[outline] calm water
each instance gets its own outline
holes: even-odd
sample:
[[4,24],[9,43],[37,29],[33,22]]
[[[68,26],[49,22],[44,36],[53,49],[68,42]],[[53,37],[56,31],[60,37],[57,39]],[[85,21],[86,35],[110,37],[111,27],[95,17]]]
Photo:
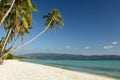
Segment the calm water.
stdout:
[[120,78],[120,60],[93,60],[95,61],[91,60],[84,60],[74,61],[68,60],[70,61],[62,60],[57,61],[59,60],[21,60],[24,61],[33,63],[42,64],[53,66],[55,66],[68,69],[79,71],[82,71],[96,73],[106,75],[113,77],[115,77]]

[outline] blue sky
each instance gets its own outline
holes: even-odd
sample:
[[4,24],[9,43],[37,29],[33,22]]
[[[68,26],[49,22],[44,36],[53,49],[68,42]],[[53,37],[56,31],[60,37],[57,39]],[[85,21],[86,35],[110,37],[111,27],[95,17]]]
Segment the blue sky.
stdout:
[[30,39],[36,35],[45,28],[44,27],[45,20],[41,17],[48,12],[49,12],[54,8],[58,8],[63,16],[64,16],[64,22],[65,26],[60,29],[56,27],[56,31],[51,31],[49,30],[46,32],[38,39],[26,46],[16,51],[15,53],[30,53],[43,52],[48,53],[75,54],[93,55],[96,54],[101,55],[106,54],[104,55],[115,54],[120,55],[120,4],[120,0],[61,0],[53,0],[55,1],[47,0],[42,0],[44,1],[38,0],[32,0],[36,5],[38,9],[38,12],[33,13],[33,20],[34,24],[31,26],[33,26],[33,30],[31,30],[31,34],[26,36],[24,41],[26,41]]

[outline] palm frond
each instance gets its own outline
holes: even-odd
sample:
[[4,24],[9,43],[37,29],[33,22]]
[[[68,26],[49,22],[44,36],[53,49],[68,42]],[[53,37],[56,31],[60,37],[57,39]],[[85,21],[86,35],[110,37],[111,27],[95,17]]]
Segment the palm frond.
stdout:
[[[45,27],[49,27],[50,27],[51,30],[55,30],[55,24],[59,26],[59,27],[64,26],[63,19],[63,18],[58,9],[53,9],[51,12],[43,16],[43,18],[47,19],[45,23]],[[52,21],[50,25],[50,26],[49,25],[50,21]]]
[[24,28],[28,30],[29,27],[27,21],[25,17],[23,15],[22,20],[22,22],[24,26]]

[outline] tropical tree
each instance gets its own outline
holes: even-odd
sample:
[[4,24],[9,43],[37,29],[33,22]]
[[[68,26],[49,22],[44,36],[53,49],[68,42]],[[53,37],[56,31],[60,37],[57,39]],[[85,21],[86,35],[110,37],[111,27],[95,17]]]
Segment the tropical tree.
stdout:
[[[9,14],[15,2],[15,0],[13,0],[13,1],[9,9],[8,8],[10,4],[8,0],[0,0],[1,5],[0,5],[1,9],[0,9],[0,19],[1,21],[0,21],[0,26],[8,15]],[[5,11],[7,10],[7,12],[4,14]],[[7,9],[8,9],[8,10]],[[4,16],[3,15],[4,15]]]
[[[10,41],[10,40],[13,41],[14,39],[14,42],[12,46],[13,48],[16,43],[20,35],[21,36],[23,40],[24,37],[24,34],[27,33],[29,33],[29,30],[32,23],[32,12],[37,10],[36,9],[36,8],[33,2],[30,1],[32,0],[15,0],[17,1],[13,0],[12,2],[9,0],[2,0],[0,4],[1,7],[0,8],[1,15],[0,20],[1,18],[1,22],[0,24],[2,24],[5,32],[6,32],[5,38],[5,42],[4,42],[0,52],[1,57],[0,55],[0,57],[1,59],[4,58],[3,56],[6,53],[4,52],[7,45]],[[10,4],[11,2],[11,6]]]
[[58,25],[58,27],[64,26],[63,19],[63,18],[58,9],[53,9],[51,12],[46,15],[43,16],[44,19],[46,19],[45,25],[45,29],[42,31],[40,33],[30,40],[24,43],[19,45],[18,47],[14,48],[14,50],[18,49],[28,44],[33,41],[39,37],[49,28],[52,30],[55,30],[55,26]]
[[[28,44],[33,41],[39,37],[49,28],[52,30],[55,30],[55,26],[58,25],[60,27],[64,25],[63,22],[63,18],[58,9],[54,9],[49,13],[48,14],[43,16],[46,20],[45,25],[45,29],[33,38],[28,41],[21,44],[16,47],[15,46],[15,45],[19,39],[20,37],[23,41],[24,37],[24,34],[28,34],[30,29],[33,27],[31,27],[32,21],[32,13],[33,11],[37,11],[35,4],[29,0],[15,0],[17,1],[13,0],[12,2],[9,0],[5,0],[5,1],[4,3],[4,0],[2,0],[0,3],[2,6],[3,4],[3,8],[1,6],[0,11],[1,15],[0,19],[2,22],[5,33],[6,33],[5,36],[3,35],[4,38],[5,37],[4,41],[0,47],[1,47],[0,50],[0,56],[1,62],[2,64],[5,58],[6,58],[8,54],[13,52],[18,49]],[[4,14],[3,16],[2,13],[2,9],[6,8],[4,7],[3,2],[5,5],[5,3],[9,3],[7,8],[6,11],[4,11],[3,10]],[[11,48],[10,46],[7,50],[6,47],[8,43],[12,42],[10,43],[12,43]],[[3,21],[4,16],[6,18]],[[5,16],[6,12],[7,14],[7,16]],[[6,51],[5,50],[6,48]]]

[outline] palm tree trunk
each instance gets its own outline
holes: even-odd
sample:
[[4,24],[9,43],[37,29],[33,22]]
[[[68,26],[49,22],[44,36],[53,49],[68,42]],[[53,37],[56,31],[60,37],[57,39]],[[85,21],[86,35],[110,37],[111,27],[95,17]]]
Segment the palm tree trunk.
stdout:
[[5,40],[4,44],[2,48],[1,53],[1,55],[4,50],[6,46],[10,36],[12,29],[11,27],[10,30],[9,30]]
[[[0,56],[0,59],[3,59],[2,62],[3,63],[5,59],[4,57],[5,57],[10,53],[26,45],[33,41],[42,35],[49,27],[52,21],[53,20],[51,20],[47,27],[41,32],[33,38],[30,40],[20,45],[15,48],[12,46],[10,50],[6,53],[4,55],[3,54],[1,58]],[[16,44],[16,41],[15,42]]]
[[0,61],[1,59],[0,64],[2,65],[8,54],[11,52],[12,48],[10,48],[9,51],[8,51],[1,56],[3,57],[0,57]]
[[36,39],[44,33],[48,28],[45,28],[43,31],[30,40],[20,45],[16,48],[14,49],[18,49],[28,44]]
[[5,54],[1,56],[0,58],[1,60],[0,62],[2,65],[7,56],[11,51],[14,47],[14,46],[18,40],[19,36],[19,33],[15,40],[8,52],[4,53]]
[[1,25],[10,12],[15,2],[15,0],[13,0],[13,1],[9,9],[6,13],[5,15],[0,22],[0,26]]
[[[15,0],[13,0],[13,1],[10,7],[0,22],[0,27],[1,25],[10,12],[15,2]],[[2,60],[2,58],[1,58],[4,48],[6,45],[7,44],[5,44],[0,53],[0,63],[1,64],[4,62],[1,62]],[[2,0],[0,0],[0,1],[1,1]]]
[[15,47],[14,46],[18,40],[18,39],[20,35],[18,34],[11,47]]
[[11,27],[10,30],[9,30],[4,43],[2,49],[0,53],[1,57],[0,55],[0,64],[2,64],[3,63],[2,58],[5,48],[9,39],[12,29]]
[[28,44],[36,39],[42,35],[49,27],[52,21],[53,20],[51,20],[47,27],[41,32],[33,38],[30,40],[24,43],[13,49],[13,51],[14,51]]

